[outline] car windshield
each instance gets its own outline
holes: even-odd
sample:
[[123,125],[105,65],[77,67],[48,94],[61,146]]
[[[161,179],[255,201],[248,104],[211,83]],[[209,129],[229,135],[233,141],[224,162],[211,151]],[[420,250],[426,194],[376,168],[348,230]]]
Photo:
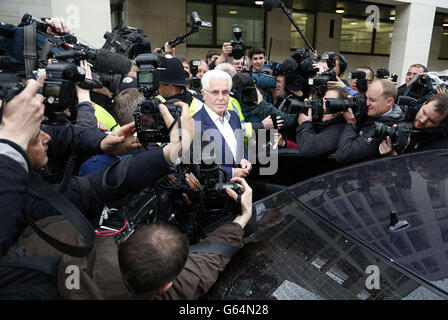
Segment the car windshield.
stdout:
[[288,300],[353,299],[438,299],[447,297],[436,289],[420,280],[359,242],[348,236],[304,206],[291,196],[291,190],[286,190],[254,203],[253,221],[246,228],[245,246],[234,256],[215,284],[203,299],[271,299]]

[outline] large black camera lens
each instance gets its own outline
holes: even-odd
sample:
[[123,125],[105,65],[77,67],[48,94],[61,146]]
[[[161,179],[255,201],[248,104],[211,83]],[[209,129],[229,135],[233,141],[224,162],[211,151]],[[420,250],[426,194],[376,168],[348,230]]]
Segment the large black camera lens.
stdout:
[[377,138],[381,140],[385,140],[388,135],[392,141],[394,140],[397,132],[397,130],[396,128],[390,127],[380,122],[375,122],[374,126],[375,128],[373,136],[375,138]]
[[356,103],[357,102],[352,99],[342,99],[328,98],[325,105],[326,107],[326,113],[333,114],[339,112],[346,112],[350,107],[352,110],[356,108]]
[[189,88],[194,91],[199,92],[202,90],[202,86],[201,79],[196,77],[191,77],[189,81]]

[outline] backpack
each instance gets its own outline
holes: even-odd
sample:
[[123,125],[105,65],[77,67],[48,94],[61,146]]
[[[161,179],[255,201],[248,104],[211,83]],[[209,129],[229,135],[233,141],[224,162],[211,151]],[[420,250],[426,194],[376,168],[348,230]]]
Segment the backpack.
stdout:
[[[80,259],[61,252],[42,239],[29,225],[20,235],[18,239],[3,258],[2,263],[13,263],[18,266],[25,260],[40,258],[38,269],[45,268],[45,264],[54,264],[54,257],[58,257],[57,269],[53,268],[53,283],[57,290],[60,298],[72,300],[125,299],[132,299],[131,295],[122,279],[118,261],[118,248],[113,237],[96,237],[94,246],[89,255]],[[86,241],[72,223],[63,216],[50,216],[36,222],[37,226],[52,236],[66,243],[78,246],[86,245]],[[48,287],[48,282],[44,285],[40,285],[39,293]],[[42,295],[42,298],[55,298],[47,293]],[[36,295],[31,297],[35,299]]]

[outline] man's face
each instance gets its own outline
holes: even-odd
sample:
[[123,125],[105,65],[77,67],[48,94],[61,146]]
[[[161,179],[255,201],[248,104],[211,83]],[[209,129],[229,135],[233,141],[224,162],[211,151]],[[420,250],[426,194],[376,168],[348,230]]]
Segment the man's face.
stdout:
[[383,95],[383,89],[381,83],[375,82],[370,85],[366,93],[368,110],[367,114],[371,117],[375,116],[379,116],[388,112],[391,108],[393,104],[394,100],[392,97],[386,99]]
[[33,170],[37,171],[47,163],[48,159],[46,152],[48,148],[48,142],[52,139],[49,135],[42,131],[40,131],[29,143],[27,149],[27,153],[30,159],[32,166]]
[[218,57],[219,59],[219,55],[215,54],[217,55],[214,55],[210,58],[207,59],[207,64],[209,64],[213,61],[215,61]]
[[261,53],[259,54],[254,54],[251,59],[251,64],[252,64],[254,69],[257,70],[259,70],[265,62],[265,55]]
[[203,62],[201,59],[201,64],[199,65],[198,70],[197,76],[198,78],[202,78],[202,77],[209,69],[208,65],[207,65],[204,60]]
[[322,121],[327,121],[335,118],[339,115],[337,113],[333,114],[326,114],[326,99],[330,98],[333,99],[339,99],[339,94],[337,91],[333,90],[328,90],[324,96],[323,99],[323,106],[324,114],[322,118]]
[[278,75],[276,78],[277,82],[276,87],[273,89],[271,91],[273,97],[277,97],[280,96],[285,93],[285,77],[282,75]]
[[188,72],[189,74],[190,72],[189,63],[187,61],[183,61],[185,62],[182,62],[184,70]]
[[424,69],[422,68],[414,67],[410,67],[406,75],[405,83],[407,87],[417,75],[424,72]]
[[173,93],[173,86],[171,85],[163,84],[159,84],[159,92],[162,97],[166,99],[168,99],[176,93]]
[[445,119],[447,117],[437,111],[435,106],[436,102],[431,100],[429,103],[423,105],[418,112],[415,120],[413,124],[415,128],[421,129],[424,128],[430,128],[439,127]]
[[210,78],[210,85],[208,91],[202,90],[202,96],[203,94],[205,104],[212,110],[219,115],[223,116],[227,108],[229,100],[230,89],[227,80],[220,79]]

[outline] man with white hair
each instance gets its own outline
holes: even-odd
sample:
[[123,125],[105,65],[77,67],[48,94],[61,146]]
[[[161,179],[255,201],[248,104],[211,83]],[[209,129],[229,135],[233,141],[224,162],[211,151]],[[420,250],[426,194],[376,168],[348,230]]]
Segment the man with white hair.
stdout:
[[201,81],[203,90],[201,92],[204,98],[204,103],[201,109],[194,114],[193,118],[195,121],[195,130],[200,130],[208,136],[212,144],[217,163],[222,165],[227,177],[227,181],[234,177],[246,177],[252,169],[252,164],[247,160],[247,150],[244,146],[244,136],[241,125],[240,119],[235,111],[227,109],[232,85],[232,79],[229,74],[221,70],[211,70],[204,74]]

